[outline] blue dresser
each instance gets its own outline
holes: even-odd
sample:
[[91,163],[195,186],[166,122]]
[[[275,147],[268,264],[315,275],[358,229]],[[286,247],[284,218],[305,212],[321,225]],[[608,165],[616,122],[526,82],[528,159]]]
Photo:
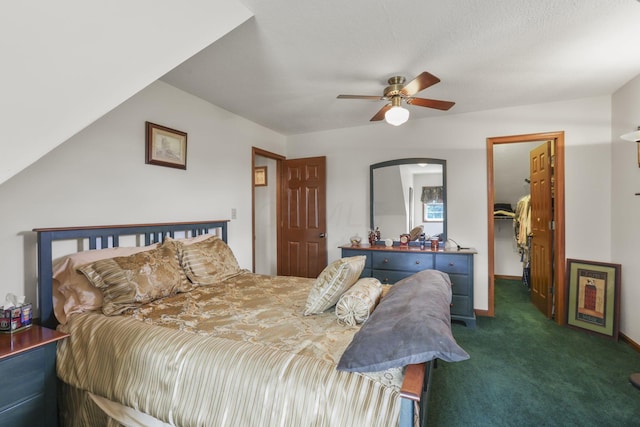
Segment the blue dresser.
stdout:
[[417,246],[402,247],[398,246],[387,247],[382,245],[369,246],[365,245],[358,247],[347,245],[341,247],[343,257],[362,255],[367,257],[361,277],[374,277],[384,284],[392,284],[416,272],[428,269],[435,269],[447,273],[452,281],[452,292],[451,317],[452,321],[460,321],[469,327],[475,328],[476,318],[473,305],[474,275],[474,269],[473,265],[475,250],[441,251],[422,250]]
[[55,364],[56,356],[56,342],[68,335],[63,333],[33,325],[28,329],[12,334],[0,334],[0,341],[0,390],[0,425],[15,427],[54,427],[58,425],[57,401],[56,385],[57,381]]

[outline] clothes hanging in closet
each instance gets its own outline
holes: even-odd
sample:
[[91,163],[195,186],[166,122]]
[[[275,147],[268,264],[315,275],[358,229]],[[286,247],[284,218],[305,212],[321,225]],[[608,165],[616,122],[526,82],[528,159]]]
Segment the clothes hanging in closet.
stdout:
[[521,261],[523,264],[523,277],[522,275],[523,284],[528,287],[530,286],[530,256],[531,234],[531,216],[530,195],[526,195],[519,200],[516,207],[516,214],[514,218],[514,230],[517,247],[521,257]]
[[531,220],[530,216],[531,212],[530,201],[530,195],[527,195],[520,198],[516,206],[516,210],[514,220],[514,229],[516,241],[519,248],[525,248],[528,246],[527,241],[528,236],[531,234]]

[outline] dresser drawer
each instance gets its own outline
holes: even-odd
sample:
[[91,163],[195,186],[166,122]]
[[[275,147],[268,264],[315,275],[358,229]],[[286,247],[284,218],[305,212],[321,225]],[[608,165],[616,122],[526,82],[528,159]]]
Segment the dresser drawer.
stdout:
[[433,269],[434,262],[434,258],[433,254],[414,252],[376,252],[372,254],[372,268],[375,270],[396,270],[412,272],[416,272],[428,269]]
[[370,251],[366,251],[358,249],[350,249],[342,248],[342,257],[364,256],[366,257],[364,269],[370,269],[371,267],[371,260]]
[[363,278],[372,277],[372,270],[371,268],[367,268],[365,267],[362,271],[359,277],[359,278]]
[[45,400],[42,394],[38,394],[12,407],[6,409],[0,412],[0,424],[8,426],[17,426],[42,427],[54,425],[54,421],[47,417],[44,404]]
[[453,295],[450,310],[451,316],[457,315],[468,316],[474,313],[471,307],[471,299],[466,296],[461,296]]
[[448,273],[465,274],[470,274],[469,257],[465,255],[442,254],[438,254],[435,261],[435,269]]
[[472,293],[470,276],[450,273],[448,274],[452,284],[452,294],[455,295],[470,296]]
[[11,406],[34,395],[40,394],[45,387],[45,372],[43,368],[46,364],[46,359],[45,348],[41,347],[33,350],[15,355],[0,362],[0,369],[3,374],[0,378],[0,408],[0,412]]
[[382,270],[374,269],[372,272],[372,277],[376,278],[383,284],[394,284],[399,281],[415,273],[412,272],[391,270]]

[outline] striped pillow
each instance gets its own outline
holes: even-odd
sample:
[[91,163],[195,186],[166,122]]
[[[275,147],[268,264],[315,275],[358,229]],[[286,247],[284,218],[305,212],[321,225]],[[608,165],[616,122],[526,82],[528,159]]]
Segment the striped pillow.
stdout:
[[185,275],[178,261],[177,250],[177,244],[172,241],[165,241],[158,249],[137,253],[129,256],[112,258],[100,260],[79,267],[78,271],[82,272],[93,285],[101,290],[103,294],[103,303],[102,310],[105,315],[116,315],[145,303],[181,292],[186,292],[193,287]]
[[353,256],[339,259],[333,262],[322,271],[314,283],[308,296],[305,308],[304,315],[318,314],[334,306],[337,302],[340,296],[354,284],[358,279],[365,265],[366,256]]
[[213,235],[203,240],[188,244],[181,244],[179,251],[180,262],[185,273],[191,282],[196,285],[209,285],[221,282],[242,272],[232,251],[226,243],[217,236]]

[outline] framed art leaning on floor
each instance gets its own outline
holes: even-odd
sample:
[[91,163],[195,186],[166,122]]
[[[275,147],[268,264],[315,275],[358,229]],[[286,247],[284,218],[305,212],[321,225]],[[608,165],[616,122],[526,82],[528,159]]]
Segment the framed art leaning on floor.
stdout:
[[614,264],[572,259],[567,259],[567,266],[568,299],[567,308],[567,325],[572,328],[581,329],[587,332],[604,336],[614,340],[618,340],[619,322],[619,305],[621,274],[621,264]]

